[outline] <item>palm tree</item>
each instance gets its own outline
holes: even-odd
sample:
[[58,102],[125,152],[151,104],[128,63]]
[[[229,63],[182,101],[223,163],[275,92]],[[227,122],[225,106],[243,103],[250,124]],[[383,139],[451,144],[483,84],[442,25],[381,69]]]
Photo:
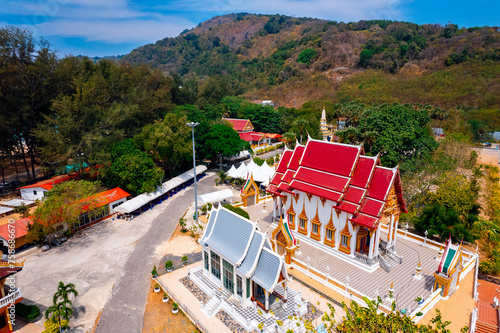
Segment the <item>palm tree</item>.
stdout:
[[58,321],[59,327],[59,331],[62,332],[61,317],[69,323],[69,318],[73,315],[72,302],[68,299],[64,299],[63,301],[58,303],[56,302],[51,306],[46,309],[45,314],[46,319],[51,320],[54,322]]
[[55,305],[60,297],[64,300],[68,300],[71,293],[75,298],[78,294],[78,293],[75,288],[75,286],[72,282],[66,285],[61,281],[59,283],[57,292],[53,295],[53,302]]
[[300,132],[300,142],[302,145],[302,138],[303,132],[305,128],[309,123],[307,120],[298,118],[292,125],[293,127],[297,128]]

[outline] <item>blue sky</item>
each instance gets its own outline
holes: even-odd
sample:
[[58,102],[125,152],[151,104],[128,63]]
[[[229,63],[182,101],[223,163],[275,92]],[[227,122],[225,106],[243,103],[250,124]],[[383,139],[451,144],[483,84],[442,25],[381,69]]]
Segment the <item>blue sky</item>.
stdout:
[[363,19],[385,19],[409,21],[421,24],[426,23],[436,23],[445,24],[451,22],[465,27],[490,25],[500,27],[500,0],[486,0],[469,1],[459,0],[322,0],[208,0],[141,1],[133,0],[0,0],[0,25],[13,25],[29,28],[38,37],[44,37],[61,56],[68,54],[94,56],[117,55],[127,53],[138,46],[154,42],[165,37],[177,36],[182,30],[191,28],[203,21],[217,15],[241,12],[268,14],[282,14],[300,17],[313,17],[341,21],[357,21]]

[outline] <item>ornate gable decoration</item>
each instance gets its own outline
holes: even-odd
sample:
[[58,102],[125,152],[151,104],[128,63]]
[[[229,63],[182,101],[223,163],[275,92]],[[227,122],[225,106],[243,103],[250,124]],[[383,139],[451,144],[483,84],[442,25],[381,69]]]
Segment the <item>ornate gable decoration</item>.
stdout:
[[305,211],[305,201],[303,204],[303,209],[299,216],[299,218],[305,219],[306,220],[308,219]]
[[286,248],[290,248],[294,246],[293,241],[293,240],[288,233],[284,225],[283,219],[281,217],[277,227],[277,228],[274,229],[271,236],[272,240],[276,240],[284,245],[285,245]]

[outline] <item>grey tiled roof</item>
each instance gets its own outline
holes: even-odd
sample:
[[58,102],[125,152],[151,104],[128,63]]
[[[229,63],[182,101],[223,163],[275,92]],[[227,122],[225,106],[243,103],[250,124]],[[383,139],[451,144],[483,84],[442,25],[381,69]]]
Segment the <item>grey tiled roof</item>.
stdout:
[[215,222],[212,227],[212,231],[205,240],[205,243],[225,257],[231,264],[236,264],[243,256],[251,238],[254,227],[254,224],[246,219],[226,210],[227,209],[221,208],[218,212]]
[[262,239],[263,237],[261,234],[256,232],[253,237],[248,251],[246,256],[241,265],[241,266],[237,267],[237,271],[245,276],[249,274],[255,263],[261,250]]
[[207,237],[211,234],[210,233],[212,230],[216,216],[218,211],[214,210],[213,210],[210,215],[209,220],[205,229],[205,232],[203,236],[200,240],[199,243],[206,246],[205,242]]
[[256,271],[252,277],[252,280],[256,282],[263,288],[267,290],[273,289],[277,277],[280,273],[281,266],[281,262],[279,256],[275,253],[266,249],[263,249],[259,258]]

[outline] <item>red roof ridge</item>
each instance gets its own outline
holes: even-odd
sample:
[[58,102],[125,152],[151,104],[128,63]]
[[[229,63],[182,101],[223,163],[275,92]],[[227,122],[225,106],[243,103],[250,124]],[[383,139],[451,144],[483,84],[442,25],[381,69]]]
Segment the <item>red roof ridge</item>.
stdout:
[[[311,167],[303,166],[299,165],[299,167],[296,171],[298,172],[299,169],[302,168],[315,171],[318,172],[326,174],[332,174],[336,176],[351,180],[352,177],[349,177],[337,174],[332,173],[317,169],[309,168]],[[361,189],[364,189],[360,187],[358,187]],[[292,171],[294,171],[293,169]]]
[[290,182],[290,186],[293,182],[297,182],[310,186],[325,190],[339,194],[340,194],[340,197],[338,203],[340,203],[345,195],[345,193],[344,193],[326,188],[324,187],[309,183],[306,183],[300,180],[294,179]]
[[[310,141],[314,141],[322,143],[326,143],[336,145],[340,145],[348,147],[356,147],[359,149],[363,148],[361,144],[359,145],[348,144],[336,142],[326,141],[318,139],[316,139],[309,137],[308,144]],[[367,155],[362,155],[365,156]]]

